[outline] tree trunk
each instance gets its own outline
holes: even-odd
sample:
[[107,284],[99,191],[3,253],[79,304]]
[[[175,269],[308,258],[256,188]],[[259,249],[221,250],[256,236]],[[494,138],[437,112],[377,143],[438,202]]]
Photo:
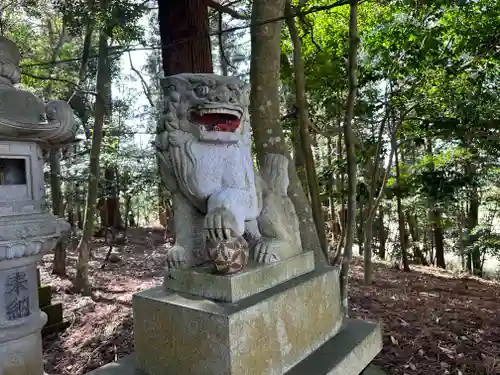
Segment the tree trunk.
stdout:
[[310,124],[306,94],[304,67],[302,52],[302,42],[299,36],[297,26],[293,17],[292,8],[289,2],[287,2],[286,9],[287,21],[294,49],[293,55],[295,80],[296,102],[300,126],[300,139],[306,167],[307,178],[314,221],[320,242],[325,258],[328,258],[328,244],[325,229],[324,215],[320,197],[320,190],[315,165],[314,156],[311,147],[311,142],[309,130]]
[[[305,195],[309,198],[309,191],[307,178],[305,160],[300,135],[300,121],[292,120],[292,130],[290,136],[293,148],[292,151],[296,171]],[[295,118],[297,117],[297,113],[296,99],[294,94],[291,90],[287,95],[287,101],[286,105],[287,109],[287,113],[293,113]],[[291,70],[294,68],[289,64],[287,55],[282,55],[281,58],[282,63],[288,63],[286,68]]]
[[[58,217],[64,216],[62,188],[61,185],[61,179],[60,150],[51,150],[49,155],[50,165],[50,178],[53,214]],[[48,20],[47,25],[51,42],[54,46],[51,56],[51,61],[54,63],[57,59],[65,43],[66,37],[67,35],[65,22],[64,24],[63,22],[61,34],[57,40],[53,37],[55,34],[52,21]],[[59,238],[54,251],[54,260],[52,273],[61,276],[65,276],[66,272],[66,251],[61,240]],[[52,99],[53,86],[51,81],[45,88],[47,99]]]
[[348,192],[347,207],[347,221],[345,231],[344,254],[340,274],[340,283],[341,301],[345,316],[348,317],[348,279],[350,262],[352,257],[352,249],[354,241],[354,235],[356,227],[356,192],[357,180],[356,172],[355,137],[352,126],[356,96],[357,78],[357,55],[358,41],[357,18],[357,0],[350,0],[349,40],[348,75],[348,95],[346,107],[346,117],[344,123],[344,138],[346,151],[347,165]]
[[379,248],[378,255],[380,259],[384,260],[386,256],[386,243],[388,235],[388,234],[385,228],[384,219],[384,210],[382,206],[380,206],[379,209],[379,230],[378,234],[379,242]]
[[223,27],[223,12],[219,11],[218,14],[218,32],[219,30],[218,41],[219,52],[220,64],[221,74],[224,76],[228,76],[228,61],[227,56],[225,50],[225,34],[222,33]]
[[[402,204],[399,191],[396,197],[399,229],[400,244],[401,250],[401,254],[403,266],[403,270],[406,272],[410,272],[411,270],[409,266],[407,247],[405,224],[405,219]],[[398,151],[396,148],[395,153],[396,181],[396,184],[399,188],[400,184],[400,170],[398,156]]]
[[101,197],[97,200],[97,204],[96,208],[99,214],[100,222],[100,230],[94,233],[94,236],[99,237],[106,237],[107,228],[109,227],[108,216],[108,214],[106,202],[106,198],[105,197]]
[[[340,198],[340,203],[341,205],[339,219],[340,232],[336,250],[335,255],[331,263],[333,265],[338,265],[344,246],[346,222],[347,218],[346,211],[346,205],[344,193],[345,181],[345,173],[339,167],[339,171],[337,175],[336,188]],[[337,138],[336,149],[337,161],[337,165],[340,166],[343,159],[342,150],[343,152],[342,143],[342,136],[339,134]]]
[[165,76],[187,72],[200,73],[212,73],[213,69],[210,42],[210,33],[208,15],[208,9],[204,0],[158,0],[160,32],[162,48],[162,63]]
[[77,221],[78,226],[77,224],[79,230],[83,230],[84,219],[84,215],[82,209],[82,205],[80,199],[80,195],[78,195],[78,198],[76,203]]
[[[99,162],[103,132],[103,128],[106,117],[109,115],[109,103],[106,102],[110,97],[111,88],[108,40],[108,36],[111,30],[102,30],[99,36],[99,52],[96,90],[95,117],[90,156],[90,162],[84,224],[83,234],[77,248],[78,252],[78,258],[76,267],[77,271],[75,281],[75,288],[80,291],[85,295],[91,295],[91,287],[88,272],[88,265],[90,254],[89,243],[91,239],[94,226],[94,217],[97,197],[99,176]],[[107,9],[107,0],[100,0],[100,9]]]
[[365,218],[364,220],[365,212],[364,201],[363,197],[360,196],[359,201],[359,206],[357,210],[356,230],[358,247],[358,252],[361,257],[363,255],[364,247],[364,239],[365,239],[363,226],[365,225]]
[[[94,27],[94,18],[90,16],[87,21],[82,51],[82,55],[80,64],[78,84],[83,85],[86,80],[91,51]],[[86,94],[79,90],[76,90],[73,95],[71,95],[69,102],[71,106],[75,111],[75,112],[80,119],[85,130],[87,139],[91,136],[88,130],[88,119],[90,114],[85,103],[85,96]],[[95,0],[88,0],[87,7],[90,10],[94,6]]]
[[440,209],[436,207],[432,211],[432,224],[434,236],[435,249],[436,265],[441,268],[445,269],[446,265],[444,255],[444,238],[442,229],[441,224],[441,214]]
[[111,166],[106,168],[104,174],[105,182],[107,186],[105,205],[106,205],[106,218],[107,226],[104,230],[106,231],[108,226],[113,228],[113,229],[118,231],[123,229],[123,223],[120,208],[120,202],[118,184],[118,174],[115,166]]
[[425,256],[420,247],[420,232],[418,227],[418,223],[416,215],[411,214],[407,213],[406,217],[412,239],[413,249],[414,253],[414,257],[419,260],[422,265],[428,266],[429,264]]
[[363,248],[364,262],[364,281],[365,285],[371,285],[373,281],[372,279],[373,277],[372,251],[373,231],[373,218],[367,217],[366,224],[364,228],[364,241],[363,245],[364,249]]
[[[471,187],[469,200],[468,204],[467,221],[467,225],[468,233],[470,234],[478,224],[479,212],[479,196],[476,185]],[[482,268],[481,253],[479,248],[474,247],[470,254],[470,267],[474,275],[480,277],[482,276]],[[468,176],[472,181],[474,178],[476,173],[476,167],[472,163],[466,166],[466,172]]]
[[166,228],[167,226],[167,214],[165,202],[164,192],[164,188],[162,182],[158,183],[158,211],[159,221],[162,226]]
[[[252,52],[250,69],[251,81],[251,100],[250,109],[255,146],[259,164],[267,153],[276,153],[290,157],[279,120],[280,116],[279,75],[280,69],[280,49],[282,21],[258,25],[264,21],[280,17],[284,15],[285,0],[264,0],[253,2],[252,16],[251,43]],[[288,192],[299,217],[302,245],[304,249],[314,251],[316,262],[322,265],[326,264],[326,259],[320,245],[317,233],[311,225],[313,220],[309,203],[298,178],[295,167],[291,161],[289,165],[289,174],[290,184]]]
[[[328,179],[327,184],[328,207],[329,215],[329,220],[331,227],[331,233],[330,242],[332,246],[336,243],[340,242],[341,227],[341,223],[337,220],[336,205],[336,201],[334,195],[334,189],[333,166],[333,156],[334,152],[332,139],[328,137],[327,142],[327,169],[332,172]],[[330,253],[329,256],[333,256]]]
[[[374,221],[376,214],[376,208],[372,206],[375,204],[374,191],[371,191],[369,197],[369,202],[366,211],[367,216],[364,221],[359,220],[358,229],[358,236],[360,239],[359,252],[364,258],[364,282],[366,286],[372,284],[373,269],[372,258],[373,227]],[[362,208],[360,206],[360,216],[364,217]],[[372,178],[376,178],[374,175]]]
[[300,132],[300,125],[299,121],[294,121],[292,126],[292,130],[291,137],[293,148],[293,156],[296,172],[301,184],[305,195],[309,198],[309,189],[306,170],[306,166],[304,154],[302,147],[301,137]]
[[[379,180],[380,172],[381,156],[383,145],[383,137],[387,121],[387,116],[384,116],[378,130],[377,145],[374,157],[372,163],[368,162],[366,168],[370,175],[371,180],[368,192],[368,202],[365,214],[363,211],[362,204],[359,210],[360,219],[358,229],[358,238],[362,241],[364,236],[364,241],[363,246],[359,246],[360,255],[364,253],[364,279],[365,285],[370,285],[372,282],[373,267],[372,262],[372,257],[373,227],[377,212],[377,209],[383,196],[384,187],[387,179],[388,173],[391,167],[395,147],[393,136],[391,136],[391,151],[387,168],[384,172],[382,181]],[[360,203],[364,203],[364,194],[360,194]],[[375,130],[372,126],[372,139],[375,139]],[[379,183],[381,184],[379,194],[377,194],[377,187]],[[365,219],[363,223],[362,218]]]
[[133,224],[130,219],[132,218],[133,220],[133,214],[132,216],[130,211],[131,207],[131,196],[127,194],[125,196],[125,217],[124,236],[128,235],[127,234],[127,231],[130,225],[131,227]]
[[[51,150],[50,155],[51,185],[53,215],[60,217],[63,217],[62,206],[61,177],[60,178],[61,171],[59,150]],[[66,276],[66,251],[61,240],[58,240],[55,248],[53,268],[52,273],[61,276]]]
[[66,196],[67,208],[66,215],[68,223],[70,224],[72,229],[76,226],[76,222],[74,204],[74,195],[75,193],[71,184],[67,184],[66,187]]
[[[440,209],[437,204],[435,197],[429,197],[429,220],[431,225],[432,231],[433,242],[435,253],[436,265],[441,268],[445,269],[446,265],[444,255],[444,242],[441,219],[441,213]],[[432,140],[427,138],[426,152],[428,156],[432,157],[433,155]],[[434,169],[434,163],[431,163],[430,168],[432,172]]]

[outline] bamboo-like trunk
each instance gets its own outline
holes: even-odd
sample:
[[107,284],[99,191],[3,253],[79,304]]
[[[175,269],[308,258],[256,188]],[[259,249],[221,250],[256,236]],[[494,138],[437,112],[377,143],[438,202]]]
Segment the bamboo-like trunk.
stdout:
[[[406,235],[405,226],[405,219],[402,205],[401,198],[398,193],[396,197],[398,218],[399,234],[401,251],[401,255],[403,266],[403,270],[406,272],[410,272],[411,270],[409,266],[407,247]],[[398,150],[396,150],[395,155],[396,179],[396,183],[398,187],[400,183],[400,170],[398,156]]]
[[[62,203],[61,178],[61,169],[60,158],[58,150],[52,150],[50,153],[51,185],[52,204],[53,214],[56,216],[63,216]],[[52,273],[61,276],[66,276],[66,250],[61,240],[59,240],[56,245],[54,252],[53,268]]]
[[[96,206],[100,168],[99,163],[104,123],[108,115],[109,103],[106,102],[110,97],[111,83],[108,38],[111,30],[102,30],[99,37],[99,53],[97,79],[96,87],[97,91],[95,109],[95,118],[93,130],[87,193],[83,234],[77,248],[78,254],[78,258],[76,268],[77,272],[74,282],[76,289],[80,291],[85,295],[91,295],[91,287],[88,272],[88,264],[90,256],[90,251],[89,244],[91,239],[94,226],[94,217]],[[107,9],[107,0],[100,0],[101,9]]]
[[286,8],[287,21],[294,49],[293,59],[294,63],[296,102],[299,118],[300,139],[305,163],[307,179],[314,222],[324,256],[328,259],[328,244],[325,229],[324,215],[320,197],[319,185],[315,165],[314,155],[311,146],[311,139],[309,131],[310,123],[306,94],[304,64],[302,53],[302,42],[300,39],[295,19],[293,16],[291,5],[287,1]]
[[357,10],[358,0],[350,0],[349,40],[348,75],[348,93],[346,117],[344,123],[344,134],[347,162],[348,194],[347,207],[347,221],[345,231],[345,246],[340,275],[341,297],[341,301],[345,316],[348,317],[348,279],[350,263],[352,256],[352,249],[354,241],[354,235],[356,227],[356,188],[357,184],[356,173],[355,136],[352,126],[356,96],[357,80],[357,57],[358,41],[357,18]]

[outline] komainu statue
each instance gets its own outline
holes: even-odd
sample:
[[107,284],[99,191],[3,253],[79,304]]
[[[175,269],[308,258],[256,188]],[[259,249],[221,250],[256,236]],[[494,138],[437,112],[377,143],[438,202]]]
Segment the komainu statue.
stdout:
[[249,99],[249,86],[236,78],[206,74],[180,74],[165,78],[162,82],[165,96],[165,112],[158,126],[156,142],[157,153],[162,179],[172,194],[176,243],[167,253],[168,267],[192,267],[211,261],[215,272],[226,274],[241,271],[249,258],[261,263],[273,263],[301,253],[301,244],[297,216],[291,200],[287,197],[288,179],[288,158],[282,155],[266,154],[260,173],[254,167],[251,152],[251,132],[248,109]]

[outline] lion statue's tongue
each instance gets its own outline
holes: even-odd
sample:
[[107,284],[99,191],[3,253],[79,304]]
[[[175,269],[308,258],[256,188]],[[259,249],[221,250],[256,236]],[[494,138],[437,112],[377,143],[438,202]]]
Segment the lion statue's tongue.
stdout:
[[196,120],[210,130],[220,131],[225,132],[234,132],[240,125],[240,119],[234,116],[226,114],[209,113],[199,116],[198,115]]

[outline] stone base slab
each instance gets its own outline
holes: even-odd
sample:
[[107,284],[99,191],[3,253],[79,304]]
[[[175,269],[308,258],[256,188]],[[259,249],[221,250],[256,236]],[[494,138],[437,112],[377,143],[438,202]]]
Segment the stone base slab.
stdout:
[[262,292],[277,285],[312,271],[314,270],[314,256],[313,252],[306,252],[277,263],[264,265],[251,261],[243,271],[234,275],[216,275],[211,273],[211,266],[207,265],[197,267],[193,269],[175,269],[169,270],[165,278],[164,284],[165,288],[178,292],[190,294],[206,298],[229,302],[236,302],[255,294]]
[[0,327],[0,375],[44,375],[43,369],[42,346],[42,340],[40,331],[47,319],[45,313],[39,312],[39,317],[34,316],[30,319],[26,320],[25,324],[10,332],[7,329]]
[[333,338],[328,341],[311,355],[301,362],[285,375],[359,375],[382,349],[382,337],[380,325],[360,320],[349,319],[339,333]]
[[235,303],[217,302],[199,297],[167,291],[161,286],[135,294],[133,298],[135,347],[137,358],[137,366],[149,375],[181,374],[190,375],[276,375],[285,373],[336,334],[342,325],[338,268],[324,267],[281,284]]
[[[356,375],[360,374],[381,349],[382,345],[381,333],[379,325],[359,320],[348,319],[340,332],[315,351],[309,356],[283,375]],[[130,355],[116,362],[109,364],[91,372],[86,375],[151,375],[137,369],[135,355]],[[372,373],[372,369],[368,367],[362,375],[380,375],[380,369]],[[177,375],[176,371],[162,374],[165,375]],[[261,373],[266,375],[272,373]],[[190,373],[183,374],[190,375]]]

